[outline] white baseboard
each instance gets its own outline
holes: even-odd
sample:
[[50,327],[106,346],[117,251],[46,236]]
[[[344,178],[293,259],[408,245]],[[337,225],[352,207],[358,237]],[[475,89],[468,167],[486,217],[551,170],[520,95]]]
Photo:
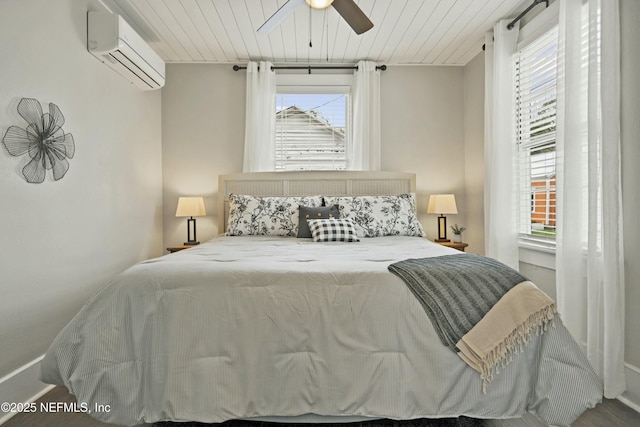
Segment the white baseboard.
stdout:
[[[40,363],[44,355],[36,359],[10,373],[0,379],[0,402],[21,403],[33,402],[56,386],[43,383],[39,379],[40,367]],[[7,413],[0,411],[0,426],[16,414],[12,412]]]
[[627,363],[625,363],[625,376],[627,387],[627,391],[617,398],[619,400],[636,411],[640,413],[640,368],[634,366]]

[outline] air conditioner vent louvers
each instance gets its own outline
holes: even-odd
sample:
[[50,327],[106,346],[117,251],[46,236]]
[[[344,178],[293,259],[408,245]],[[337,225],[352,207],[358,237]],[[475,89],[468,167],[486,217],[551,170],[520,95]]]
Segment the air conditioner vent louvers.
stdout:
[[157,81],[151,76],[145,72],[128,58],[119,51],[115,51],[109,55],[118,62],[132,73],[133,73],[139,78],[147,85],[148,85],[149,89],[153,89],[161,87],[162,85],[161,81]]

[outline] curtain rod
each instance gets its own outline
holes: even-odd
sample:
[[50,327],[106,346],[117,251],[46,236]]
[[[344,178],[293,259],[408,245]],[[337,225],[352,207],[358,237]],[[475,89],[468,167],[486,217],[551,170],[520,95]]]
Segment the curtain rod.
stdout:
[[[549,0],[533,0],[533,3],[528,6],[525,10],[512,21],[507,25],[507,29],[510,30],[514,28],[515,23],[522,19],[530,10],[538,4],[545,2],[546,7],[550,6],[549,5]],[[486,48],[486,46],[487,45],[483,44],[482,48],[483,52]]]
[[[271,70],[287,69],[290,70],[308,70],[310,75],[312,69],[335,69],[333,70],[342,69],[350,69],[357,70],[359,66],[354,66],[272,66]],[[246,69],[248,67],[244,66],[234,65],[232,70],[237,71]],[[380,66],[376,66],[376,70],[386,71],[387,67],[385,64]]]
[[509,30],[513,29],[514,26],[516,22],[517,22],[521,19],[534,7],[539,4],[543,2],[545,3],[547,8],[549,5],[549,0],[533,0],[533,3],[528,7],[519,15],[512,21],[507,25],[507,29]]

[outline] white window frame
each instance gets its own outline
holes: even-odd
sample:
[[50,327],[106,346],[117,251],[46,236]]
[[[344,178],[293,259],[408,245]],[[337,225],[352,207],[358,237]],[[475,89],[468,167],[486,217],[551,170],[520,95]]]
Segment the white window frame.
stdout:
[[282,74],[278,73],[276,77],[276,94],[348,94],[347,98],[345,132],[345,149],[346,163],[347,169],[350,162],[351,154],[349,150],[352,131],[353,115],[352,101],[351,98],[353,82],[353,73],[345,74]]
[[[558,2],[554,2],[532,19],[524,24],[519,30],[517,46],[517,51],[519,51],[535,41],[549,31],[558,26],[559,20],[559,7]],[[519,239],[519,261],[551,269],[555,269],[555,241],[530,239]],[[529,197],[526,203],[531,204]]]

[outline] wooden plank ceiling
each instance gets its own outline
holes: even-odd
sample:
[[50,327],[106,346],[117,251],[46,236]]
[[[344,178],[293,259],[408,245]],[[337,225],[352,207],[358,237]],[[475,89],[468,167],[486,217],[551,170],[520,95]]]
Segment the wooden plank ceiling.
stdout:
[[481,51],[485,34],[498,20],[515,17],[530,4],[533,0],[355,0],[374,24],[374,29],[357,36],[332,7],[322,10],[311,9],[306,3],[299,7],[278,27],[269,34],[259,34],[255,31],[287,0],[102,0],[112,11],[123,16],[165,61],[177,63],[245,63],[250,60],[269,60],[276,64],[291,63],[314,64],[351,64],[363,59],[375,61],[380,64],[453,65],[465,65]]

